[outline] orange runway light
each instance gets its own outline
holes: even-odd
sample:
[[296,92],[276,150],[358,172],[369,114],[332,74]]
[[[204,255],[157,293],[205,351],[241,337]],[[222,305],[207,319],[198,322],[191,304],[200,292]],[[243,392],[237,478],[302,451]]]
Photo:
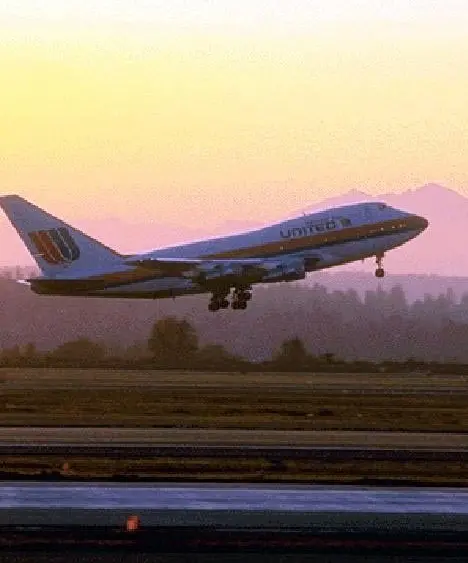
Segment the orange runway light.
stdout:
[[140,520],[138,516],[134,515],[127,517],[126,524],[126,530],[130,532],[138,530],[140,525]]

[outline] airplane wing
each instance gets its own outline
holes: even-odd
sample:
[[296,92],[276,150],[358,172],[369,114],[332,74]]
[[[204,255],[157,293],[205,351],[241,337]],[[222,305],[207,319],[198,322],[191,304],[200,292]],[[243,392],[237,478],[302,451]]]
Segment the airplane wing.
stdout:
[[199,283],[218,282],[241,279],[251,283],[291,277],[296,275],[298,280],[305,276],[304,260],[300,259],[287,259],[283,260],[258,258],[234,259],[201,259],[165,258],[143,258],[126,261],[127,264],[151,270],[165,276],[172,275],[185,277]]
[[[305,277],[305,260],[301,258],[268,259],[262,258],[232,259],[195,259],[134,257],[126,260],[125,264],[137,268],[138,274],[135,278],[135,271],[130,271],[97,276],[92,278],[57,278],[53,279],[33,278],[24,282],[33,285],[38,293],[61,293],[96,291],[139,281],[144,281],[166,276],[183,277],[211,290],[219,286],[224,287],[239,284],[249,284],[299,280]],[[306,257],[308,267],[320,261],[321,257]]]

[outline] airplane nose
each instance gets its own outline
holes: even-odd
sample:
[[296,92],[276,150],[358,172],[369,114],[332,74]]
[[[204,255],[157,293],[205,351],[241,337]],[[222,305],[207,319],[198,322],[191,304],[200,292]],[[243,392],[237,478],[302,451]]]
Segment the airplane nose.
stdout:
[[410,214],[408,214],[405,222],[407,227],[413,231],[423,232],[427,228],[429,223],[427,219],[421,216]]
[[414,216],[413,221],[415,228],[419,230],[423,231],[428,227],[429,223],[427,219],[421,216]]

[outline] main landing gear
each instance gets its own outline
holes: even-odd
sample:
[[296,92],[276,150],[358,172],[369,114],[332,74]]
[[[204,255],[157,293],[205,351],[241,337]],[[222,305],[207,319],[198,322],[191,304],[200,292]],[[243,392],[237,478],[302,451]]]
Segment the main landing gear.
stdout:
[[247,303],[252,297],[251,291],[247,288],[240,287],[234,289],[233,296],[231,304],[232,309],[239,309],[243,310],[247,308]]
[[245,310],[247,307],[247,302],[252,299],[251,286],[239,286],[234,288],[231,302],[227,299],[230,293],[230,288],[227,290],[214,292],[208,306],[209,311],[215,312],[219,310],[228,308],[230,304],[232,309],[239,310]]
[[376,260],[377,268],[375,272],[375,276],[379,278],[383,278],[385,275],[385,271],[383,268],[382,263],[384,256],[384,254],[378,254],[380,255],[376,255]]
[[220,309],[225,309],[229,307],[229,302],[227,298],[229,294],[229,290],[224,290],[226,291],[221,291],[213,292],[211,299],[208,306],[208,309],[213,312],[217,311]]

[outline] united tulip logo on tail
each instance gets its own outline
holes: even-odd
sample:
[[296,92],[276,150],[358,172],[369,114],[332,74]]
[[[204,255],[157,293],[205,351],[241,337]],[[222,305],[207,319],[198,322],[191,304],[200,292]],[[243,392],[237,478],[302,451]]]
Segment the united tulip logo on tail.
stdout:
[[42,256],[44,260],[50,264],[60,264],[77,260],[80,255],[80,250],[70,234],[67,228],[63,227],[54,229],[35,231],[28,234],[38,251]]

